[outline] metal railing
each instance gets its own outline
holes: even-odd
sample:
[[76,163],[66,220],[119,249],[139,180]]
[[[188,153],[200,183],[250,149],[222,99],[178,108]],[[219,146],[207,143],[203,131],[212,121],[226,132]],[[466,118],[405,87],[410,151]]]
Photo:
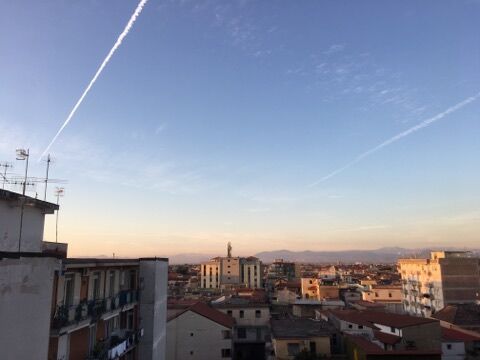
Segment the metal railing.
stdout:
[[52,327],[58,329],[90,318],[92,319],[96,319],[107,312],[115,310],[129,304],[135,303],[138,299],[138,290],[122,290],[116,296],[101,299],[83,300],[76,304],[68,305],[58,305],[52,319]]
[[89,356],[87,356],[86,360],[112,360],[117,359],[136,346],[143,334],[143,329],[139,329],[137,330],[122,330],[115,332],[108,338],[102,341],[97,342],[93,350]]

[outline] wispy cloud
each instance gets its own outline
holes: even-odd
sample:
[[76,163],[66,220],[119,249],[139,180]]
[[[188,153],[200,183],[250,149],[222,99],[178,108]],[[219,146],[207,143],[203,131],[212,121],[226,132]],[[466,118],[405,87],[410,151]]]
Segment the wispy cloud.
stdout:
[[124,29],[117,39],[115,43],[99,67],[95,74],[78,100],[69,114],[67,118],[64,122],[51,141],[45,149],[39,159],[40,160],[44,156],[45,156],[51,147],[74,116],[77,110],[92,87],[116,51],[120,46],[127,35],[133,26],[137,18],[140,14],[148,0],[141,0],[137,6],[135,10]]
[[308,186],[313,187],[331,178],[363,160],[367,157],[388,146],[414,133],[431,125],[437,121],[454,112],[457,111],[476,100],[480,97],[480,93],[478,93],[473,96],[469,97],[453,106],[450,107],[444,111],[435,115],[404,131],[384,141],[378,145],[357,156],[355,159],[341,167],[338,168],[327,175],[312,183]]
[[323,52],[325,55],[329,55],[343,51],[345,49],[345,45],[343,44],[332,44],[328,49]]

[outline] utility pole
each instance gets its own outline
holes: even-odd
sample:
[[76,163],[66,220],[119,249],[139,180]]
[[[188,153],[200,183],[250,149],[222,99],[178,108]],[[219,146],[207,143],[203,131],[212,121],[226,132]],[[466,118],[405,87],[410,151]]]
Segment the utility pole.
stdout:
[[48,153],[47,158],[46,176],[45,181],[44,197],[44,201],[46,201],[47,191],[48,181],[49,173],[49,169],[51,161],[50,153],[49,155]]
[[25,172],[25,176],[23,184],[22,195],[21,207],[20,222],[19,236],[18,247],[18,252],[22,251],[21,250],[21,242],[22,238],[23,222],[24,212],[25,202],[26,198],[25,197],[27,181],[28,171],[29,153],[29,149],[25,150],[26,149],[17,149],[16,152],[16,159],[19,160],[26,160]]

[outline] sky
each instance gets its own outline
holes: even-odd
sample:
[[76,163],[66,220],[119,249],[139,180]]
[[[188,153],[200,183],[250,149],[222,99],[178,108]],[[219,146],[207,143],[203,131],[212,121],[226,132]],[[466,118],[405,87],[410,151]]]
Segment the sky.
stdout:
[[[65,186],[65,196],[60,199],[59,241],[69,243],[69,256],[168,256],[181,253],[223,254],[231,240],[234,255],[251,255],[264,250],[325,250],[372,249],[386,246],[421,247],[477,247],[480,228],[480,141],[480,40],[480,2],[472,0],[392,1],[294,1],[150,0],[66,127],[49,151],[54,160],[49,175],[67,183],[49,185],[48,201],[55,201],[53,187]],[[29,148],[31,153],[29,176],[45,176],[45,161],[37,161],[74,106],[124,28],[139,2],[130,0],[40,1],[0,1],[0,160],[15,164],[10,175],[23,174],[25,162],[15,161],[15,148]],[[48,215],[44,240],[55,240],[55,216]],[[28,189],[28,195],[43,197],[43,185]]]

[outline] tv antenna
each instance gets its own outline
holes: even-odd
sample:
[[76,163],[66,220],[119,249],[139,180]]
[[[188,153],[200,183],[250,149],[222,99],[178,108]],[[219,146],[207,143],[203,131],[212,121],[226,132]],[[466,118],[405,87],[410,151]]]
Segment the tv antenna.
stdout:
[[13,168],[13,164],[12,164],[8,162],[0,162],[0,168],[4,168],[3,169],[2,175],[1,173],[0,176],[2,179],[2,189],[5,189],[5,185],[7,181],[8,183],[7,175],[7,171],[9,168]]
[[46,169],[45,185],[44,188],[44,201],[46,201],[47,194],[47,190],[49,178],[49,170],[50,164],[52,161],[50,154],[47,155],[46,164],[47,162]]

